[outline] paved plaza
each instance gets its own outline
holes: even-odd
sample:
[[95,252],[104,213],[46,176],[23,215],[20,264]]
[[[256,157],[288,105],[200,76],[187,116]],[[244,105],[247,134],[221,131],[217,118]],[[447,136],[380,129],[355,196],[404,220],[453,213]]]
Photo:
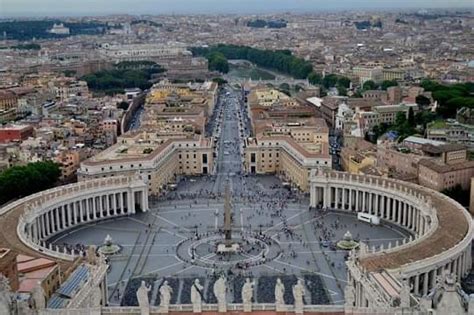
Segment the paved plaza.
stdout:
[[[83,226],[59,236],[52,242],[82,248],[86,245],[102,245],[106,236],[110,235],[115,243],[121,246],[121,252],[110,257],[110,270],[108,276],[108,288],[110,305],[137,305],[135,291],[144,279],[152,286],[151,304],[159,305],[158,289],[165,279],[173,289],[171,304],[190,304],[190,287],[197,277],[204,287],[203,298],[206,303],[215,303],[212,287],[218,276],[225,275],[229,285],[227,300],[232,303],[241,303],[241,289],[246,277],[255,279],[254,303],[274,303],[274,290],[276,279],[280,277],[286,288],[284,298],[287,304],[293,304],[292,287],[299,277],[303,279],[306,287],[305,304],[344,304],[343,292],[346,281],[345,261],[349,252],[336,249],[335,244],[349,230],[355,239],[364,241],[371,246],[387,245],[407,237],[407,233],[387,225],[373,226],[360,222],[354,214],[309,209],[309,197],[287,187],[276,176],[243,176],[242,168],[243,138],[249,136],[246,124],[246,110],[241,104],[237,93],[227,88],[216,106],[214,118],[208,129],[216,140],[216,164],[215,175],[202,177],[178,179],[176,190],[167,193],[159,198],[151,198],[148,212]],[[216,253],[216,247],[223,241],[224,211],[224,192],[227,185],[231,193],[232,207],[232,239],[241,247],[237,253],[223,255]]]
[[[387,226],[371,226],[359,221],[353,214],[308,210],[309,201],[305,198],[291,193],[281,186],[281,182],[276,177],[267,176],[263,177],[245,177],[241,179],[244,187],[252,187],[252,195],[234,198],[233,207],[234,217],[233,234],[234,238],[258,238],[260,234],[272,240],[267,258],[262,258],[261,252],[268,248],[255,245],[247,252],[234,257],[224,257],[216,254],[210,239],[219,235],[223,224],[223,201],[218,193],[215,198],[193,198],[214,185],[214,181],[209,178],[188,179],[179,184],[171,199],[153,203],[151,211],[131,216],[81,227],[57,238],[56,244],[90,244],[101,245],[108,234],[123,248],[120,254],[110,257],[111,267],[108,277],[110,303],[134,304],[134,287],[139,285],[141,277],[155,283],[153,301],[157,298],[159,284],[166,278],[175,290],[173,303],[189,303],[189,289],[194,278],[200,278],[205,288],[204,295],[208,297],[208,303],[213,302],[212,287],[214,276],[224,273],[231,284],[228,301],[239,302],[244,277],[256,278],[255,300],[260,303],[273,302],[273,287],[277,276],[282,278],[288,288],[287,303],[292,303],[291,287],[296,281],[296,277],[304,277],[308,292],[305,303],[309,304],[342,303],[346,274],[344,261],[347,257],[347,251],[336,250],[333,246],[349,230],[355,238],[376,246],[402,239],[407,234]],[[282,208],[278,208],[272,195],[284,196],[289,199]],[[204,241],[203,246],[198,246],[193,254],[192,245]],[[131,301],[123,300],[125,295]]]

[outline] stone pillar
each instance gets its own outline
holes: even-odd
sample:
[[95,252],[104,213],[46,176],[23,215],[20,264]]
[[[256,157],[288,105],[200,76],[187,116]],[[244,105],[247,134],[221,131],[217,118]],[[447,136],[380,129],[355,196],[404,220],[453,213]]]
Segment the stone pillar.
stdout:
[[46,229],[46,236],[49,236],[51,233],[50,218],[49,214],[51,213],[49,211],[45,213]]
[[127,197],[128,205],[128,209],[127,214],[133,214],[135,213],[134,204],[135,206],[134,195],[134,191],[129,191],[128,194],[128,199]]
[[366,207],[366,191],[364,190],[362,190],[362,212],[367,212]]
[[407,220],[407,226],[411,231],[412,217],[412,207],[410,204],[408,207],[407,213],[408,211]]
[[374,213],[378,216],[380,216],[379,207],[379,199],[380,195],[377,193],[375,194],[374,195],[375,202],[374,209]]
[[426,296],[428,293],[428,284],[429,272],[425,272],[427,273],[424,273],[423,286],[423,296]]
[[353,190],[349,188],[348,190],[349,192],[349,210],[351,211],[353,210],[352,206],[353,198]]
[[342,188],[342,209],[345,210],[346,210],[346,189],[344,188]]
[[40,215],[38,218],[40,234],[40,240],[42,240],[45,236],[44,224],[44,220],[43,215]]
[[395,221],[399,224],[401,224],[402,210],[402,202],[403,201],[399,200],[397,202],[397,221]]
[[360,194],[358,189],[356,189],[356,202],[355,211],[358,212],[360,208],[359,207],[359,198],[360,198],[359,196]]
[[75,206],[75,202],[73,202],[69,204],[68,208],[69,214],[68,218],[69,222],[68,226],[70,227],[72,226],[74,221],[73,220],[75,213],[75,209],[74,211]]
[[148,200],[146,196],[147,188],[144,188],[142,191],[142,211],[145,212],[148,210]]
[[61,207],[62,213],[61,211],[62,217],[62,226],[64,230],[66,227],[66,213],[67,209],[66,206],[68,205],[64,205]]
[[78,205],[78,216],[77,223],[82,223],[83,219],[83,210],[84,212],[83,208],[84,206],[83,204],[83,200],[79,200]]
[[415,295],[419,295],[419,275],[416,275],[415,277],[414,292]]
[[103,196],[101,195],[99,196],[98,197],[98,208],[99,214],[98,212],[98,217],[101,218],[103,217]]
[[98,210],[97,201],[97,196],[93,196],[92,199],[92,210],[93,220],[97,220],[97,208]]
[[402,204],[403,208],[402,223],[403,226],[406,226],[407,224],[407,203],[404,201]]

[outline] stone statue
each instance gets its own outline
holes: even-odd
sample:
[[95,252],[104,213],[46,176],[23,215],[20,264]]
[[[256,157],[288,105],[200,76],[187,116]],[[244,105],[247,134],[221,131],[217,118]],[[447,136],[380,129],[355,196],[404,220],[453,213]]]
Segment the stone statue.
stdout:
[[87,255],[88,263],[92,265],[96,265],[97,261],[96,253],[96,249],[97,249],[95,245],[90,245],[89,247],[88,245]]
[[9,280],[2,274],[0,274],[0,314],[10,315],[13,314],[13,309],[12,296],[11,289],[9,284]]
[[142,281],[140,286],[136,293],[138,302],[140,309],[141,315],[149,315],[150,309],[148,294],[148,293],[151,289],[150,285],[147,288],[145,281]]
[[90,306],[94,308],[96,308],[100,307],[102,299],[102,294],[101,290],[99,286],[94,286],[94,287],[90,296]]
[[32,292],[32,296],[36,310],[41,310],[46,308],[45,294],[40,281],[38,281],[36,286],[33,288]]
[[226,312],[226,282],[225,278],[222,276],[214,283],[213,290],[214,294],[218,302],[218,311],[221,312]]
[[245,283],[243,286],[241,295],[242,295],[243,306],[244,312],[251,312],[252,304],[253,290],[255,283],[255,281],[251,282],[250,278],[247,278]]
[[280,278],[278,278],[275,287],[275,297],[276,311],[278,312],[285,311],[285,307],[284,296],[285,288]]
[[199,279],[195,279],[194,283],[191,288],[191,301],[193,305],[193,312],[196,313],[201,313],[202,309],[202,294],[203,286],[200,284]]
[[348,282],[344,289],[345,305],[347,307],[354,307],[355,301],[355,289],[353,285],[353,280],[349,281]]
[[305,288],[302,280],[298,278],[297,284],[293,286],[293,293],[294,299],[295,313],[298,314],[303,314],[304,304],[303,298],[305,294]]
[[159,290],[160,296],[160,312],[164,313],[168,313],[169,312],[169,308],[171,297],[172,292],[173,294],[173,289],[168,285],[168,281],[165,280]]
[[410,294],[411,288],[408,279],[404,279],[402,282],[401,288],[400,291],[400,306],[403,307],[410,307]]

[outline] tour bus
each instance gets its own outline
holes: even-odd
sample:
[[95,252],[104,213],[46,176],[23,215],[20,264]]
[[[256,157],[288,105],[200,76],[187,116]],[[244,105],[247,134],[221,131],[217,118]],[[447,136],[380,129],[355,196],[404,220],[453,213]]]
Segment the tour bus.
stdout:
[[358,220],[369,223],[375,225],[380,225],[380,218],[374,215],[369,214],[365,213],[358,213],[357,218],[358,216]]

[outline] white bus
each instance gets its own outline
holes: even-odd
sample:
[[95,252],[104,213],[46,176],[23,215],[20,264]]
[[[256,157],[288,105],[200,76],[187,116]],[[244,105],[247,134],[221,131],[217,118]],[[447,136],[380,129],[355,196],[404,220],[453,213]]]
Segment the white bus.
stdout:
[[374,215],[369,214],[365,213],[358,213],[357,218],[358,216],[358,220],[369,223],[375,225],[380,225],[380,218]]

